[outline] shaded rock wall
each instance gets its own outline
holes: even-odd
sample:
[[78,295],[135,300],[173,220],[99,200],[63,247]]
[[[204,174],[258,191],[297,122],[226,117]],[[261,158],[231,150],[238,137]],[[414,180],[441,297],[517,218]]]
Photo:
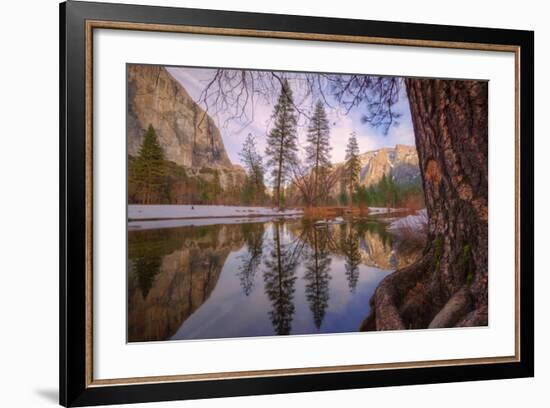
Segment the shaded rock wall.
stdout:
[[155,128],[160,142],[164,150],[166,158],[182,166],[191,167],[209,166],[232,167],[232,164],[226,152],[221,135],[214,122],[198,104],[194,101],[183,87],[170,74],[164,67],[153,65],[133,65],[128,65],[127,73],[128,89],[128,120],[127,124],[128,154],[136,156],[143,140],[144,134],[150,123]]

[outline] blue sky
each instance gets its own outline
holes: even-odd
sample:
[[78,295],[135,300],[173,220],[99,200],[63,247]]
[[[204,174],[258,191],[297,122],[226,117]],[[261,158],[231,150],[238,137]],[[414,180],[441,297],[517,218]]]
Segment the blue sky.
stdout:
[[[333,163],[344,161],[345,155],[345,148],[349,134],[355,131],[361,153],[385,147],[393,147],[398,144],[414,145],[414,135],[406,93],[402,91],[398,102],[395,107],[395,111],[403,115],[399,119],[399,125],[391,127],[386,135],[381,128],[374,128],[367,124],[361,122],[362,108],[356,108],[347,114],[337,105],[332,108],[326,107],[331,127],[331,144],[332,148],[331,157]],[[271,116],[275,100],[269,101],[257,100],[251,120],[245,123],[234,120],[227,120],[230,112],[208,112],[216,122],[221,133],[227,153],[233,163],[240,163],[238,154],[247,135],[251,133],[255,136],[259,151],[263,154],[265,147],[265,140],[272,124]],[[200,96],[208,81],[213,75],[214,70],[202,68],[169,67],[168,71],[188,92],[194,100],[198,101]],[[303,117],[299,120],[298,135],[300,151],[304,149],[307,126],[307,119]],[[296,101],[300,100],[300,93],[299,86],[290,82]],[[310,109],[313,101],[304,101],[301,106],[306,111]]]

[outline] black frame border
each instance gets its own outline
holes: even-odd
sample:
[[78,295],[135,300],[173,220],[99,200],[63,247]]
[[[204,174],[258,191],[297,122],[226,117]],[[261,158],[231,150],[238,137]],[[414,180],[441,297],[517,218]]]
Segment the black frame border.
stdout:
[[[374,21],[161,7],[69,1],[60,4],[59,14],[60,34],[60,116],[59,120],[60,136],[60,244],[60,333],[60,405],[79,406],[128,403],[329,390],[528,377],[534,376],[534,34],[530,31]],[[86,283],[85,279],[86,245],[86,148],[85,41],[87,20],[95,20],[209,27],[377,37],[399,39],[507,45],[520,47],[520,132],[522,141],[519,151],[520,189],[515,193],[521,198],[520,227],[520,361],[507,363],[452,365],[445,366],[260,377],[121,385],[86,386]]]

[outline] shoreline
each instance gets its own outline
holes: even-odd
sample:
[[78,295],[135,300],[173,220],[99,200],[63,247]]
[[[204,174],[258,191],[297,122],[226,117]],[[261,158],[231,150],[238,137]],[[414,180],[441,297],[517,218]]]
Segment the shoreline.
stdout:
[[167,217],[145,218],[128,218],[128,223],[133,222],[149,221],[176,220],[189,220],[212,219],[237,218],[251,218],[274,217],[286,217],[290,216],[303,215],[303,212],[295,212],[291,213],[283,213],[261,214],[237,215],[206,216],[180,217]]
[[[129,205],[128,210],[127,227],[129,231],[183,227],[188,226],[201,226],[223,224],[236,224],[271,221],[277,219],[295,219],[298,217],[328,219],[346,215],[340,214],[324,214],[317,217],[311,217],[306,210],[295,208],[280,211],[267,207],[214,206],[193,206],[185,204],[181,205]],[[381,222],[385,222],[385,217],[390,216],[387,220],[387,225],[396,219],[392,217],[400,217],[406,214],[410,214],[410,212],[403,213],[400,208],[370,208],[368,213],[363,216],[377,219]]]
[[[356,207],[326,207],[304,208],[292,207],[281,210],[275,208],[264,206],[245,206],[211,205],[173,204],[153,204],[149,205],[135,204],[129,204],[127,207],[127,222],[173,220],[179,220],[237,218],[280,217],[317,215],[323,217],[341,215],[351,212],[364,211]],[[394,208],[367,207],[365,213],[371,216],[380,216],[388,214],[395,214],[408,211],[406,209]]]
[[219,218],[252,217],[267,216],[281,216],[302,214],[302,211],[296,208],[289,208],[285,210],[280,210],[265,206],[261,207],[245,206],[205,205],[181,204],[155,204],[149,205],[131,204],[127,206],[127,221],[177,220],[188,219]]

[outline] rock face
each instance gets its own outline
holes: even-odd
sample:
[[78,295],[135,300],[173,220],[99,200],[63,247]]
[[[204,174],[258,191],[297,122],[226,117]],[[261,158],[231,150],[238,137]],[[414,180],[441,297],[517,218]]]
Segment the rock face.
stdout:
[[[419,162],[415,146],[398,145],[393,148],[384,148],[377,150],[366,152],[359,155],[361,166],[360,176],[359,180],[360,184],[366,187],[377,184],[381,180],[384,175],[388,178],[392,179],[396,184],[403,185],[419,182],[420,176]],[[338,171],[343,167],[344,163],[339,163],[334,166]]]
[[142,142],[146,130],[150,124],[154,127],[167,159],[185,167],[233,167],[226,152],[221,135],[213,121],[199,105],[195,103],[187,92],[169,73],[164,67],[152,65],[129,65],[127,74],[128,88],[128,154],[136,155]]
[[221,188],[226,190],[243,184],[246,174],[241,166],[232,164],[228,156],[219,130],[211,118],[191,97],[180,83],[162,66],[150,65],[129,65],[127,70],[128,96],[127,142],[129,155],[136,156],[142,143],[145,132],[149,125],[153,126],[165,154],[165,158],[185,168],[188,174],[195,175],[217,173],[219,178]]
[[[421,179],[418,156],[415,146],[398,145],[393,148],[383,148],[376,150],[363,153],[359,155],[361,166],[361,170],[359,176],[359,184],[366,187],[374,185],[381,181],[384,175],[399,185],[404,185],[420,183]],[[343,173],[345,162],[334,164],[334,171],[341,173],[339,179],[343,180]],[[340,192],[341,187],[338,182],[332,190],[332,196],[337,197]]]
[[397,145],[395,148],[385,148],[365,153],[360,156],[362,167],[360,174],[360,183],[365,186],[369,186],[377,183],[382,179],[383,175],[391,179],[397,184],[403,185],[417,182],[420,178],[419,162],[415,146]]

